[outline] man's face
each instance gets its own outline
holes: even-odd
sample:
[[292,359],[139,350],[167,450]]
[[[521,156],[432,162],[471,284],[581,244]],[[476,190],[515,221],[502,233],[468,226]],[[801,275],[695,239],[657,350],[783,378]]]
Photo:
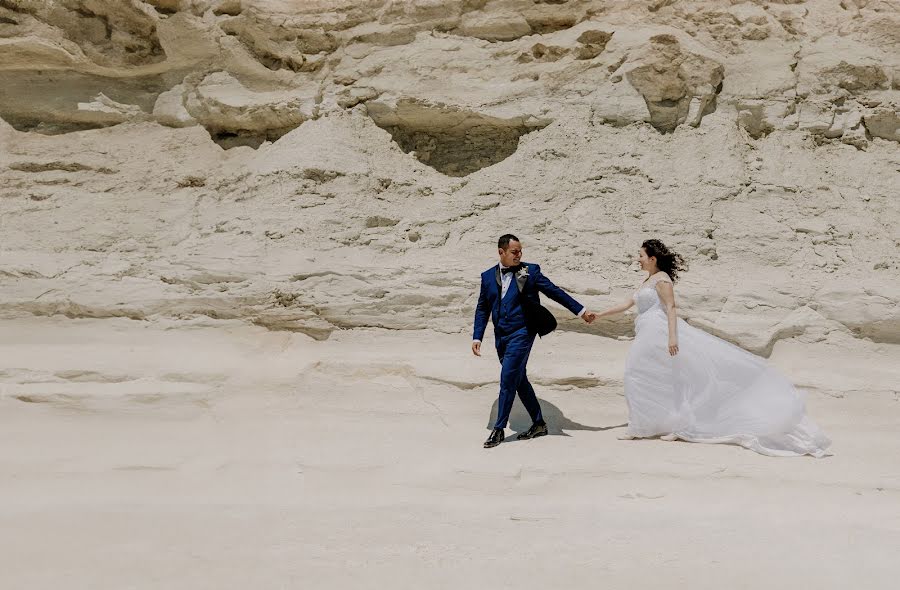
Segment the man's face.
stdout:
[[522,247],[519,241],[510,241],[506,249],[500,248],[499,251],[500,263],[504,266],[508,267],[517,266],[520,262],[522,255]]

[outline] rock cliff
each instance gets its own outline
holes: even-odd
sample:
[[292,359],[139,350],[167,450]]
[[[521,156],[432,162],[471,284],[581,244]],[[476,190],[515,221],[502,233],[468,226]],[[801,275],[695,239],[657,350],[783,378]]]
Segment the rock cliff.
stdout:
[[[512,0],[328,0],[0,0],[0,278],[0,313],[179,320],[188,323],[233,317],[326,340],[335,330],[362,327],[468,332],[478,272],[494,261],[496,236],[511,230],[525,241],[526,259],[542,263],[553,280],[596,309],[627,297],[641,279],[632,262],[642,238],[658,237],[683,254],[691,266],[677,290],[687,320],[763,355],[780,339],[900,342],[900,2],[893,0],[726,1]],[[628,318],[589,326],[567,319],[560,328],[622,338],[632,332]]]

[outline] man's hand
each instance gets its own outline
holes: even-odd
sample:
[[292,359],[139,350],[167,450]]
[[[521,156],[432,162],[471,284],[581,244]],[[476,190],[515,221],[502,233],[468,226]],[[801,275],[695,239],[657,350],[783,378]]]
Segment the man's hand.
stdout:
[[472,344],[472,351],[475,356],[481,356],[480,351],[481,346],[481,342],[477,341],[473,341]]
[[586,323],[590,324],[594,321],[595,321],[597,316],[595,312],[590,311],[586,311],[582,316],[582,318]]

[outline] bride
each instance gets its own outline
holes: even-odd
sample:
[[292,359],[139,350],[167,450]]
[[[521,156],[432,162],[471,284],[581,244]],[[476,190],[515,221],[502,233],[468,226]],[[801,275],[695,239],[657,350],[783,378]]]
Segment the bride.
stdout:
[[597,314],[598,318],[623,312],[637,303],[638,315],[635,320],[635,338],[626,362],[624,385],[630,423],[623,439],[655,437],[694,442],[737,444],[765,455],[778,456],[810,455],[824,457],[830,441],[812,420],[806,416],[804,398],[785,377],[759,357],[690,325],[677,317],[673,285],[684,266],[683,259],[658,240],[648,240],[642,243],[639,256],[640,268],[650,274],[631,299],[620,305]]

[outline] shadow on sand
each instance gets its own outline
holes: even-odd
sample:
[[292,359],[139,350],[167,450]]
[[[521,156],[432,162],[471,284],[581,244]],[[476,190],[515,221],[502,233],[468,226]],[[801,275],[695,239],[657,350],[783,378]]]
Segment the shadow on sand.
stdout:
[[[609,426],[590,426],[578,423],[566,417],[558,406],[538,397],[544,419],[547,424],[550,435],[568,436],[565,430],[603,431],[626,427],[628,423]],[[532,422],[530,417],[517,396],[512,409],[509,421],[509,428],[517,433],[525,431],[531,426]],[[497,417],[499,400],[495,400],[492,407],[488,422],[486,426],[488,430],[492,429]],[[507,437],[507,442],[515,441],[515,436]]]

